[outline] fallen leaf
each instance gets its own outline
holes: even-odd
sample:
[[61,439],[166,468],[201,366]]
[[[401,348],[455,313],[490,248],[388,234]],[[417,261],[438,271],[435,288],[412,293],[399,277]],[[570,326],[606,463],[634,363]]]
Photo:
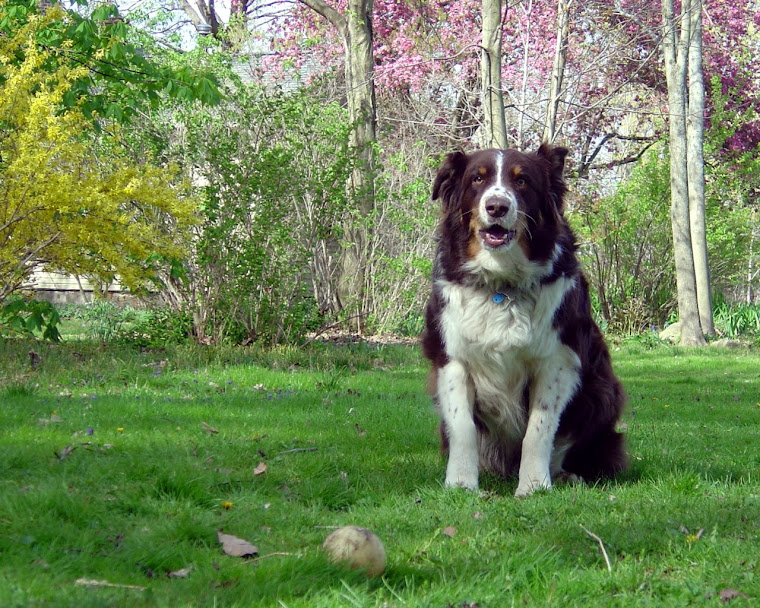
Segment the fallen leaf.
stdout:
[[451,538],[454,538],[457,533],[457,529],[456,528],[452,526],[448,526],[442,530],[442,534]]
[[218,434],[219,432],[218,430],[211,426],[206,423],[206,422],[202,421],[202,426],[203,430],[209,434]]
[[254,468],[253,472],[254,476],[257,476],[262,475],[266,473],[268,469],[268,467],[265,462],[262,461]]
[[194,565],[191,565],[184,568],[171,572],[167,572],[167,578],[187,578],[192,570]]
[[60,416],[54,413],[55,414],[51,414],[50,418],[43,418],[37,419],[37,424],[43,425],[53,423],[60,423],[64,420]]
[[734,599],[739,598],[749,598],[746,594],[736,590],[727,588],[720,591],[719,593],[721,601],[725,603]]
[[59,452],[55,452],[55,455],[58,457],[59,461],[62,461],[70,455],[76,448],[76,446],[68,445]]
[[365,436],[366,434],[366,430],[362,429],[358,423],[355,423],[355,428],[359,436]]
[[257,547],[245,540],[218,531],[218,539],[221,544],[225,554],[234,557],[251,557],[257,555],[258,551]]

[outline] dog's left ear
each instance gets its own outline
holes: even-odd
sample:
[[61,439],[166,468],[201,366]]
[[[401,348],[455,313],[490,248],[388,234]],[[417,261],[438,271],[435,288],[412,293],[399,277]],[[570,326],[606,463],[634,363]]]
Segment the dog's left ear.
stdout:
[[564,196],[567,190],[564,178],[565,159],[569,151],[566,147],[557,146],[555,147],[545,142],[543,142],[537,151],[537,155],[549,162],[549,176],[551,193],[558,211],[562,214],[564,203]]

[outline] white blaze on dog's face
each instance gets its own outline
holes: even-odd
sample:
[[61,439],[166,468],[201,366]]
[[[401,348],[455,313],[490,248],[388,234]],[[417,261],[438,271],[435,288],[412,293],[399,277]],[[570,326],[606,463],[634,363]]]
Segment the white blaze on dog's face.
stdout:
[[515,150],[485,150],[469,156],[462,178],[461,187],[463,217],[469,217],[470,241],[468,249],[469,257],[474,260],[483,251],[498,255],[508,251],[518,244],[528,259],[532,258],[531,238],[535,230],[555,220],[557,213],[552,200],[547,200],[546,194],[549,190],[549,174],[536,164],[535,159]]
[[471,227],[482,245],[488,249],[496,250],[509,248],[514,242],[518,217],[518,201],[511,187],[506,178],[504,163],[504,152],[498,151],[486,160],[491,161],[475,167],[476,171],[472,178],[472,187],[475,191],[475,196],[473,202],[477,204],[472,215]]

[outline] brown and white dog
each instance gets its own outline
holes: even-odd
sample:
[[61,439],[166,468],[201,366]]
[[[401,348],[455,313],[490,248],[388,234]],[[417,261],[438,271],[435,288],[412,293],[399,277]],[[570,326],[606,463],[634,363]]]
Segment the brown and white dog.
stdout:
[[519,474],[515,496],[527,496],[537,489],[551,487],[552,478],[563,473],[591,480],[613,475],[627,466],[623,437],[614,429],[624,406],[624,392],[612,369],[608,350],[591,313],[588,284],[579,267],[574,236],[563,214],[565,148],[543,144],[536,153],[525,154],[515,150],[482,150],[469,155],[459,152],[448,155],[433,185],[433,199],[441,199],[443,211],[434,266],[432,293],[427,306],[423,350],[432,363],[431,389],[442,420],[441,428],[444,452],[449,453],[445,485],[477,489],[480,468],[505,476]]

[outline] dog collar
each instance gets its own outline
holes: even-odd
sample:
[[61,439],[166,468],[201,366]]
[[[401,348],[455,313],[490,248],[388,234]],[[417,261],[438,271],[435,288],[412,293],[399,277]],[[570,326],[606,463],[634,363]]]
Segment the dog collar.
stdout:
[[500,286],[499,291],[492,294],[491,298],[493,303],[499,305],[508,304],[522,298],[523,294],[516,288],[508,284]]

